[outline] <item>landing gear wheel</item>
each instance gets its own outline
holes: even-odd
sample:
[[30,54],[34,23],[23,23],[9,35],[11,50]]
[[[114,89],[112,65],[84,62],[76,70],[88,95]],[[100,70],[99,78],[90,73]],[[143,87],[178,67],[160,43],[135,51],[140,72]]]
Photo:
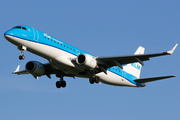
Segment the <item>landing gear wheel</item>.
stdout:
[[94,84],[94,79],[95,78],[91,77],[89,79],[90,84]]
[[62,81],[57,81],[56,83],[56,87],[58,88],[62,88],[60,87],[65,88],[66,87],[66,83],[63,79]]
[[21,54],[23,54],[19,56],[20,61],[21,60],[24,60],[25,58],[24,54],[24,50],[26,50],[28,49],[24,46],[18,46],[18,48],[20,51]]
[[61,82],[59,81],[56,82],[56,87],[59,88],[61,87]]
[[95,76],[93,76],[89,78],[89,82],[92,84],[97,83],[101,82],[100,81],[99,77]]
[[99,81],[99,77],[95,76],[94,79],[95,83],[99,83],[100,79]]
[[65,81],[61,81],[61,85],[63,89],[64,88],[66,87],[66,82]]
[[20,55],[19,58],[20,60],[24,60],[25,58],[25,56],[24,55]]

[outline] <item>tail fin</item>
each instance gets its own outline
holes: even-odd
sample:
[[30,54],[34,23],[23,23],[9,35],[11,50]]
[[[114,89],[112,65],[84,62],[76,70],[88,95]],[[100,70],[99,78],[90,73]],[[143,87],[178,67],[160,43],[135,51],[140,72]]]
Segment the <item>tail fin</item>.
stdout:
[[[138,62],[134,63],[127,64],[127,65],[123,67],[123,70],[130,74],[131,74],[137,78],[139,79],[140,78],[140,74],[142,65]],[[140,54],[144,54],[145,48],[144,48],[140,46],[139,46],[135,53],[133,54],[135,55]]]

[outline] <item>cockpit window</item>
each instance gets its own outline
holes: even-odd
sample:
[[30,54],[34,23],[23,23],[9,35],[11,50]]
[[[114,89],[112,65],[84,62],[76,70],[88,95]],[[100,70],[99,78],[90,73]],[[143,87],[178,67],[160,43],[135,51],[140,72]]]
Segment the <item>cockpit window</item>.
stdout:
[[14,26],[16,27],[12,27],[15,28],[21,29],[21,26]]
[[26,30],[27,32],[27,28],[26,27],[16,26],[14,27],[13,26],[13,30],[14,28],[21,29]]
[[23,27],[21,28],[27,31],[26,27]]

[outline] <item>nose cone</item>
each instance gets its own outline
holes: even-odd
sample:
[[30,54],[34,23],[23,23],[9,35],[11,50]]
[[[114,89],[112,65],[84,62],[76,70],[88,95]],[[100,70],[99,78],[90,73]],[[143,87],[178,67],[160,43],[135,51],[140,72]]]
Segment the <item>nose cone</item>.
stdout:
[[14,44],[16,44],[17,43],[15,39],[14,38],[15,34],[14,30],[11,29],[11,30],[6,31],[4,34],[4,38],[8,41]]
[[4,35],[4,36],[7,35],[11,35],[11,30],[9,30],[5,32]]
[[11,30],[6,31],[4,34],[4,36],[7,40],[8,36],[12,36],[13,34]]

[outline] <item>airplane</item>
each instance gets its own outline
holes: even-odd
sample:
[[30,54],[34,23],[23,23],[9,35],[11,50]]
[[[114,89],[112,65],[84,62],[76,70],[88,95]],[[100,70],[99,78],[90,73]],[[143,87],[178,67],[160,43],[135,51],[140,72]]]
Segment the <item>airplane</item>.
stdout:
[[171,50],[164,52],[160,53],[148,54],[144,54],[145,48],[140,45],[134,54],[134,55],[123,56],[107,57],[97,57],[90,54],[84,51],[70,45],[45,33],[44,33],[29,26],[23,25],[18,25],[7,31],[4,34],[5,39],[16,46],[20,51],[22,55],[19,56],[20,61],[21,60],[25,59],[24,51],[28,51],[32,53],[42,57],[48,60],[48,63],[43,64],[37,61],[31,61],[27,62],[25,66],[25,70],[20,70],[20,64],[13,73],[18,75],[27,74],[31,74],[36,80],[40,77],[46,75],[50,80],[53,73],[57,77],[61,79],[56,82],[56,88],[66,88],[66,83],[63,77],[71,77],[76,78],[74,77],[88,78],[90,83],[91,84],[98,83],[102,83],[115,86],[141,87],[145,87],[146,85],[145,83],[159,80],[173,77],[177,77],[174,75],[156,77],[144,78],[140,78],[140,74],[142,66],[144,66],[144,61],[150,60],[150,58],[155,57],[167,55],[171,55],[176,48],[178,44],[175,45]]

